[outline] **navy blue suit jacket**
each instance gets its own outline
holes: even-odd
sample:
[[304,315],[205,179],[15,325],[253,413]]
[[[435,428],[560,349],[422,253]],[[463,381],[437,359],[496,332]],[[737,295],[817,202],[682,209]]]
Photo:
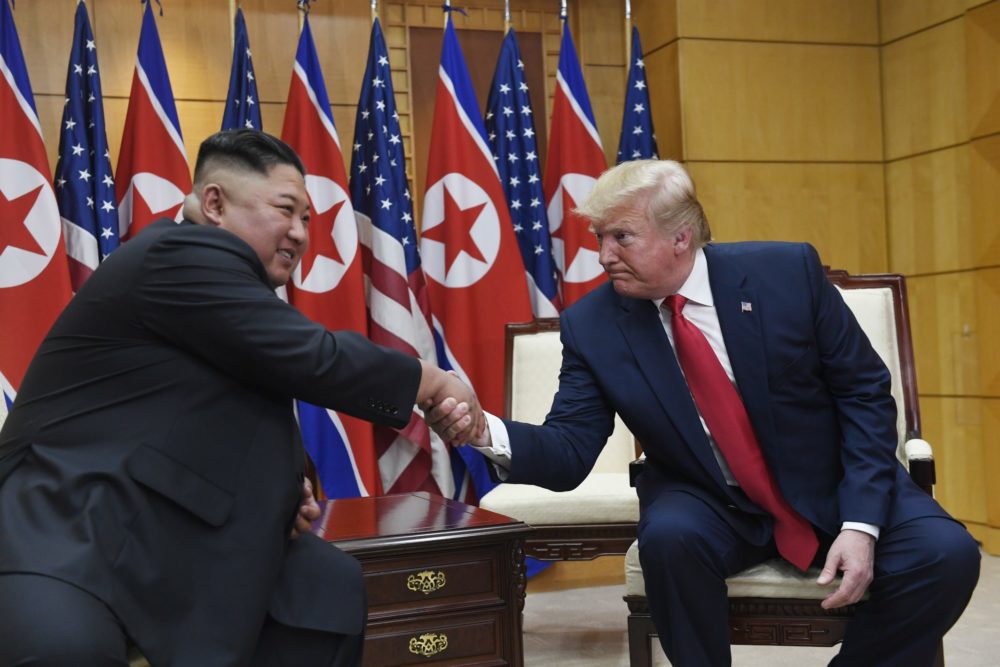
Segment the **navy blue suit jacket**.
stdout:
[[[835,536],[844,520],[890,527],[915,516],[946,515],[940,507],[916,487],[897,460],[896,406],[890,394],[890,375],[836,289],[828,282],[815,249],[805,244],[754,242],[705,246],[712,293],[735,379],[772,474],[789,503],[821,531]],[[620,296],[606,283],[564,312],[561,319],[563,358],[558,393],[543,427],[507,421],[512,449],[511,482],[534,484],[557,490],[573,489],[588,474],[613,428],[613,414],[617,412],[642,445],[650,464],[637,483],[642,508],[664,489],[684,491],[706,500],[749,541],[761,545],[771,537],[771,519],[738,489],[726,485],[653,302]]]

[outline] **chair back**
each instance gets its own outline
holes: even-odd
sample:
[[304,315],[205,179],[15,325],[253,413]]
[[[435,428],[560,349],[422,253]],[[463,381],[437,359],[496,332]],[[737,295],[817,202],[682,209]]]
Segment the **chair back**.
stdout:
[[[550,409],[559,384],[559,375],[562,359],[562,351],[558,318],[542,318],[529,323],[508,324],[506,328],[505,388],[506,416],[511,419],[532,424],[542,424]],[[629,462],[635,459],[635,440],[618,415],[615,415],[615,427],[592,472],[627,472]]]
[[852,276],[841,270],[828,270],[827,274],[832,283],[836,286],[891,374],[891,393],[897,404],[897,429],[898,435],[897,456],[905,465],[906,459],[902,446],[908,439],[920,437],[920,420],[904,277],[894,274],[875,274]]

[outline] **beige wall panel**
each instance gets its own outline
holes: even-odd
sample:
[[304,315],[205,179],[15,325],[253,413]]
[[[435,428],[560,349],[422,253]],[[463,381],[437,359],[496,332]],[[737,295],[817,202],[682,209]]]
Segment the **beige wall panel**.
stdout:
[[935,496],[945,509],[960,520],[984,523],[987,519],[987,471],[984,467],[985,444],[982,414],[983,400],[928,397],[922,396],[920,402],[923,436],[933,447],[937,482],[935,488]]
[[881,38],[883,43],[892,41],[928,27],[959,16],[965,11],[968,0],[879,0],[879,5],[881,24]]
[[886,164],[886,191],[890,270],[907,275],[973,268],[976,264],[975,228],[970,214],[969,191],[969,146],[964,145],[896,161]]
[[[94,32],[96,48],[100,59],[102,79],[102,90],[105,96],[128,97],[135,67],[139,37],[143,12],[143,6],[131,0],[96,0],[92,6],[91,19]],[[158,12],[154,12],[159,31],[162,20]],[[171,61],[167,58],[168,71],[173,72]],[[180,11],[171,20],[180,21]],[[171,9],[170,14],[172,17],[175,11]]]
[[882,49],[886,159],[894,159],[960,143],[968,139],[966,110],[965,41],[963,22],[960,18],[888,45]]
[[660,157],[680,160],[684,160],[683,141],[683,130],[681,122],[681,104],[679,84],[678,43],[674,42],[657,50],[644,58],[653,123],[656,134]]
[[907,284],[918,386],[920,394],[980,396],[980,376],[979,363],[983,332],[977,320],[977,281],[974,271],[907,278]]
[[644,48],[648,53],[677,39],[677,0],[632,0],[632,16],[633,24],[639,28]]
[[715,237],[717,241],[768,240],[806,241],[816,245],[825,264],[855,273],[886,271],[886,258],[882,169],[879,165],[757,164],[688,163],[689,168]]
[[[310,22],[331,105],[346,104],[357,105],[368,49],[371,25],[370,5],[352,0],[335,0],[312,4]],[[288,45],[294,56],[294,45]]]
[[877,45],[879,41],[877,8],[874,0],[677,0],[677,23],[679,36],[755,40],[863,44]]
[[1000,136],[995,135],[989,138],[973,141],[970,145],[970,184],[971,214],[975,231],[976,266],[1000,266]]
[[838,46],[682,40],[680,44],[681,94],[686,157],[693,160],[881,161],[882,145],[879,93],[878,49],[870,47],[844,47]]
[[[57,4],[50,0],[46,2],[19,2],[13,12],[15,23],[34,95],[47,94],[64,95],[69,52],[73,36],[76,3],[65,2]],[[93,2],[89,2],[88,7],[93,29]],[[99,67],[104,65],[105,59],[99,50]]]
[[625,81],[624,67],[592,66],[582,66],[592,108],[608,165],[615,164],[622,116]]
[[[980,353],[981,393],[985,396],[1000,398],[1000,345],[997,340],[1000,335],[1000,268],[975,271],[978,300],[978,329],[976,335],[980,342]],[[995,442],[1000,442],[1000,431],[991,432]]]
[[262,123],[265,131],[275,136],[280,136],[283,126],[285,107],[285,102],[280,103],[262,103],[260,107]]
[[[104,103],[105,121],[110,157],[113,169],[117,169],[118,160],[120,149],[125,117],[127,112],[128,98],[111,98],[105,97]],[[221,115],[219,121],[221,125]]]
[[581,64],[586,65],[614,65],[623,66],[625,62],[625,42],[624,3],[620,0],[591,0],[578,5],[580,32],[574,35]]
[[[259,96],[262,102],[286,103],[293,63],[299,35],[299,18],[293,4],[280,0],[240,0],[246,22]],[[231,53],[227,60],[227,74],[226,84],[228,90],[228,69],[231,65]],[[269,131],[275,128],[264,120],[265,126]],[[280,121],[276,131],[280,130]]]
[[972,10],[967,14],[964,21],[967,53],[966,62],[968,89],[968,115],[969,129],[972,137],[977,137],[1000,131],[1000,2],[993,2],[988,5]]
[[194,102],[181,100],[177,102],[178,111],[189,168],[193,172],[200,144],[209,136],[220,130],[225,105],[221,102]]

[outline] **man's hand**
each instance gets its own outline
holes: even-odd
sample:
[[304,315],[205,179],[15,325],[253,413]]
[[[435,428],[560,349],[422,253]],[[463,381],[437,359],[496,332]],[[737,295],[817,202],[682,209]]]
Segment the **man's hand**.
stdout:
[[839,587],[822,601],[821,606],[825,609],[832,609],[856,603],[862,598],[873,578],[875,538],[868,534],[857,530],[843,529],[830,547],[824,567],[816,582],[821,585],[826,585],[833,581],[839,569],[845,573]]
[[446,372],[422,362],[425,366],[418,395],[418,405],[424,412],[425,422],[446,441],[452,443],[462,443],[475,440],[481,437],[485,427],[485,418],[475,392],[458,378],[455,373]]
[[291,538],[295,538],[299,535],[310,531],[312,522],[320,517],[321,511],[319,506],[314,497],[311,481],[307,478],[304,478],[301,502],[291,533]]

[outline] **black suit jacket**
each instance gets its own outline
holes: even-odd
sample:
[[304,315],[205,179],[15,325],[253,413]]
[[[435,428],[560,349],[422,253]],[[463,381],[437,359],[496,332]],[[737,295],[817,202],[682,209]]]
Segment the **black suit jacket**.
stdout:
[[310,535],[287,539],[300,499],[304,460],[292,404],[293,396],[365,419],[401,427],[408,422],[421,373],[416,359],[374,345],[355,333],[327,331],[275,296],[255,252],[237,236],[217,228],[161,220],[141,233],[104,262],[62,313],[33,359],[0,437],[0,572],[31,572],[56,577],[89,591],[109,605],[153,664],[246,665],[266,613],[293,626],[345,633],[360,633],[366,609],[358,562]]

